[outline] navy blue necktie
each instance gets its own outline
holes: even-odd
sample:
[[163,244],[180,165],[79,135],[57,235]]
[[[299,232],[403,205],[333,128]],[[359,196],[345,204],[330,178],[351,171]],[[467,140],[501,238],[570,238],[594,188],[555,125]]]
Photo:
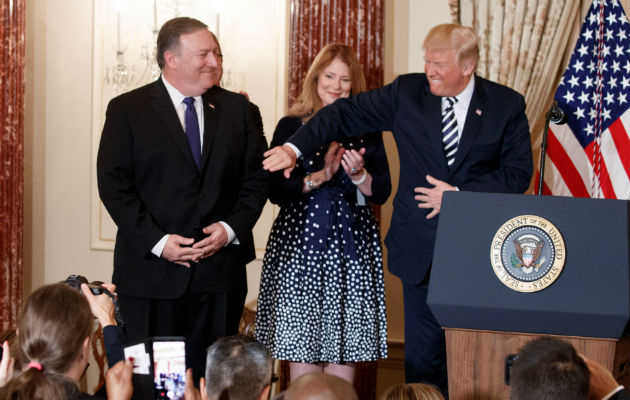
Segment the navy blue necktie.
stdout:
[[186,104],[185,119],[185,132],[192,151],[193,157],[198,168],[200,167],[201,153],[200,128],[196,111],[194,105],[195,99],[192,97],[187,97],[182,101]]

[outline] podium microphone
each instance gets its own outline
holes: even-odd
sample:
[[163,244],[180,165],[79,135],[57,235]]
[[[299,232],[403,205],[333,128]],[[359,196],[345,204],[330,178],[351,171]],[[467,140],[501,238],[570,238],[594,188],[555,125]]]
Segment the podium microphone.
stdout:
[[549,111],[550,122],[552,122],[558,125],[561,125],[566,123],[567,121],[567,117],[563,110],[557,105],[557,101],[554,101],[553,105],[552,106]]
[[545,125],[542,137],[539,172],[540,172],[538,189],[537,194],[542,196],[545,167],[545,158],[547,150],[547,140],[549,125],[550,122],[560,125],[567,123],[567,116],[562,109],[558,106],[558,102],[554,100],[549,110],[546,112]]

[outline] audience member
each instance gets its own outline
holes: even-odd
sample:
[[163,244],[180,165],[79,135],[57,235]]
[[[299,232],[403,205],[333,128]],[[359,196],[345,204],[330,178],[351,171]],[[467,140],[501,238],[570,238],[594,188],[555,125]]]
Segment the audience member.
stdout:
[[217,400],[223,399],[238,400],[265,400],[269,398],[272,370],[272,360],[270,354],[263,345],[251,338],[243,335],[223,337],[210,346],[207,353],[205,379],[202,378],[200,384],[202,399]]
[[444,398],[439,390],[432,385],[419,383],[413,383],[409,384],[401,384],[391,388],[384,393],[382,400],[444,400]]
[[309,373],[302,375],[298,380],[294,381],[284,394],[283,400],[358,400],[358,397],[352,385],[345,380],[334,375],[319,373]]
[[[113,366],[109,368],[105,377],[107,392],[107,400],[126,400],[130,399],[133,393],[132,375],[133,373],[133,363],[131,359],[126,361],[120,361]],[[192,374],[191,369],[189,374]]]
[[587,359],[583,356],[582,356],[590,372],[590,400],[626,400],[630,399],[628,393],[623,386],[618,384],[611,372],[600,364],[592,360]]
[[[24,370],[10,379],[0,390],[0,399],[93,399],[100,398],[79,392],[78,383],[87,368],[90,349],[90,341],[93,328],[93,314],[103,327],[107,353],[111,366],[117,360],[123,358],[121,336],[114,317],[114,304],[108,296],[94,296],[85,284],[81,286],[83,294],[64,284],[54,284],[41,287],[31,294],[26,302],[18,323],[18,332],[16,344],[19,348],[19,358]],[[10,368],[9,347],[7,342],[3,346],[3,356],[0,362],[0,387],[3,379],[11,376]],[[131,395],[131,385],[118,387],[113,382],[111,399],[128,399]],[[116,382],[113,378],[118,370],[128,368],[123,365],[112,368],[107,381]],[[113,292],[116,286],[104,284],[107,289]]]
[[590,373],[584,361],[575,350],[571,344],[551,337],[542,337],[529,342],[521,348],[514,360],[510,376],[510,400],[564,400],[588,400]]
[[15,360],[12,356],[11,358],[9,342],[5,340],[2,345],[2,357],[0,361],[0,387],[4,386],[11,378],[13,374],[15,364]]
[[79,392],[78,384],[87,367],[93,323],[93,318],[88,302],[83,295],[63,284],[45,285],[31,294],[27,300],[18,322],[18,344],[20,348],[22,360],[27,369],[9,381],[0,391],[0,398],[5,399],[87,399],[95,397]]
[[611,373],[602,366],[593,361],[586,360],[578,354],[574,347],[570,343],[551,337],[543,337],[533,340],[524,345],[514,359],[510,375],[510,400],[517,400],[605,400],[614,399],[619,400],[628,398],[623,386],[618,385]]

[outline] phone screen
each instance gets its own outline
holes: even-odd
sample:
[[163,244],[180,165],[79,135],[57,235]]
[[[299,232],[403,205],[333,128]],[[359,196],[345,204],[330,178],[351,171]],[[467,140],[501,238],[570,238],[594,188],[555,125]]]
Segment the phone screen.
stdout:
[[184,399],[186,369],[185,354],[185,345],[184,341],[175,340],[173,341],[153,341],[153,348],[154,385],[156,392],[156,399],[163,400],[175,400]]

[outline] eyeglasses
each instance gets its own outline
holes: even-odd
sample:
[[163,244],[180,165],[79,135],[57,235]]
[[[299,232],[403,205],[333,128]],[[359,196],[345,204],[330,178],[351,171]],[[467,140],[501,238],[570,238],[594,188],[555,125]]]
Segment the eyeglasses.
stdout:
[[505,359],[504,378],[505,383],[506,385],[510,385],[510,375],[512,367],[514,363],[518,358],[518,354],[508,354]]

